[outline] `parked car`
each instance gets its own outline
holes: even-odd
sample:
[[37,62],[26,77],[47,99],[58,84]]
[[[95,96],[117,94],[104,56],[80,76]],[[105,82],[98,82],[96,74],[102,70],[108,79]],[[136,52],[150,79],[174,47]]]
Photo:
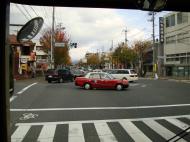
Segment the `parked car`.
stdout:
[[59,70],[55,70],[48,75],[47,78],[48,83],[51,83],[52,81],[56,81],[60,83],[62,82],[69,81],[73,81],[74,76],[73,75],[70,70],[66,69],[57,69]]
[[47,81],[48,80],[48,76],[53,74],[55,70],[56,69],[48,69],[45,73],[45,80]]
[[108,89],[112,89],[121,90],[125,88],[128,88],[129,84],[127,80],[122,80],[116,79],[110,74],[103,72],[90,72],[86,74],[85,77],[77,77],[75,80],[75,85],[78,86],[82,87],[87,90],[90,89],[95,88],[104,89],[102,88]]
[[125,79],[129,81],[137,81],[138,80],[138,76],[134,69],[115,69],[107,71],[111,74],[112,74],[112,76],[118,79]]
[[77,77],[81,77],[85,76],[86,72],[82,70],[73,70],[71,71],[74,77],[74,79]]

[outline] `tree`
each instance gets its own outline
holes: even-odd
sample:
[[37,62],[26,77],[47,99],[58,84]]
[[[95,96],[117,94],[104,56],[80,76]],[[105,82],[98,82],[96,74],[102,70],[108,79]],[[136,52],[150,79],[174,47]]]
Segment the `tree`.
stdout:
[[122,68],[129,68],[134,66],[135,58],[136,60],[136,55],[133,49],[129,48],[127,45],[123,44],[119,44],[117,48],[115,50],[112,55],[112,60],[116,61],[117,66],[119,63],[121,68],[122,65]]
[[133,45],[133,49],[137,56],[138,64],[139,65],[138,70],[140,76],[144,76],[146,72],[143,68],[144,67],[144,63],[146,58],[146,50],[152,46],[152,43],[149,41],[135,41]]
[[[65,43],[63,47],[57,47],[53,46],[53,51],[54,51],[53,53],[54,57],[55,67],[59,65],[70,65],[71,63],[71,59],[69,53],[69,41],[70,41],[66,33],[65,28],[60,25],[62,24],[59,24],[56,28],[54,33],[53,36],[55,42],[58,42]],[[40,44],[44,46],[45,48],[46,46],[46,51],[50,50],[51,48],[51,35],[52,33],[51,28],[46,28],[48,29],[45,29],[41,38],[40,39]]]
[[95,53],[90,55],[89,56],[87,59],[87,64],[95,68],[99,67],[100,62],[99,55]]

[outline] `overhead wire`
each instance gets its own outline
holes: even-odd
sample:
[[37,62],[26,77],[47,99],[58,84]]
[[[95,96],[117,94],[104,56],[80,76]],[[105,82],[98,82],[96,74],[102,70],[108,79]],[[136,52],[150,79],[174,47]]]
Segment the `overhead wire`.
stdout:
[[28,11],[23,4],[22,6],[31,19],[32,19],[32,17]]
[[18,5],[17,3],[16,5],[17,9],[22,13],[27,20],[29,20],[29,18],[27,16]]
[[39,16],[32,6],[29,6],[36,15],[36,16],[40,17]]

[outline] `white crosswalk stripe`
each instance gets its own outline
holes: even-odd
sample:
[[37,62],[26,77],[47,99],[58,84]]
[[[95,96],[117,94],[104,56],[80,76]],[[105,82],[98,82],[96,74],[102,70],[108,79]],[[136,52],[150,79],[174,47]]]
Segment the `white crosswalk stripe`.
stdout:
[[144,141],[145,142],[151,142],[151,140],[147,137],[144,135],[144,133],[139,130],[133,123],[129,121],[123,120],[124,121],[120,121],[120,123],[123,127],[133,139],[135,142],[140,142]]
[[69,127],[69,142],[85,142],[84,137],[82,126],[81,124],[70,124]]
[[169,118],[168,120],[167,118],[167,121],[176,126],[183,130],[188,129],[186,128],[190,127],[190,125],[184,123],[178,120],[173,118]]
[[18,127],[11,137],[11,142],[22,142],[23,139],[27,133],[31,126],[22,126]]
[[[68,142],[85,142],[86,140],[85,135],[86,131],[83,130],[83,124],[88,125],[88,124],[92,124],[94,125],[94,129],[96,133],[96,134],[92,135],[99,138],[98,139],[102,142],[118,142],[116,133],[111,132],[116,128],[111,127],[107,124],[111,123],[113,127],[116,123],[117,123],[120,128],[118,129],[123,129],[130,138],[136,142],[152,142],[153,140],[146,135],[146,131],[142,131],[143,128],[141,128],[134,122],[141,122],[145,124],[147,126],[155,133],[159,135],[166,140],[170,139],[171,138],[176,135],[176,134],[158,122],[157,120],[165,120],[172,125],[176,126],[182,130],[184,130],[190,126],[184,122],[183,122],[177,118],[181,118],[178,116],[176,116],[171,117],[146,118],[128,119],[123,119],[103,120],[99,120],[79,121],[57,122],[35,123],[20,123],[16,124],[17,128],[16,129],[13,133],[11,137],[11,142],[21,142],[29,135],[33,135],[29,132],[31,128],[35,126],[35,127],[40,126],[41,128],[39,132],[39,135],[36,136],[36,141],[41,142],[53,142],[56,133],[56,129],[57,125],[63,125],[67,124],[68,126],[68,131],[63,133],[68,136]],[[190,115],[186,115],[182,117],[189,120],[190,116]],[[186,142],[186,140],[185,139],[181,139],[177,142]],[[172,140],[174,141],[180,137],[175,137],[177,138]],[[25,140],[26,141],[27,137]]]
[[56,127],[56,125],[47,125],[43,126],[42,130],[38,138],[38,141],[41,142],[53,142],[54,135]]
[[103,123],[95,123],[95,127],[101,142],[117,142],[117,141],[112,132],[106,123],[102,122]]
[[[143,121],[143,122],[156,132],[166,139],[166,140],[171,138],[171,137],[175,136],[175,134],[167,129],[167,128],[164,127],[155,121],[153,120],[149,120],[147,121]],[[179,142],[187,142],[185,140],[181,139],[180,138]],[[177,140],[179,137],[176,137]],[[172,140],[175,141],[175,140],[176,139]]]

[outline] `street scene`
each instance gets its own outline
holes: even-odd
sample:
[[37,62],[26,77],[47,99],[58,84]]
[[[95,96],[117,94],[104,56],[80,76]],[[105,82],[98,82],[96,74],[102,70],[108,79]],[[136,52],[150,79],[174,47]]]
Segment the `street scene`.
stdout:
[[[85,8],[37,6],[11,3],[10,15],[9,48],[9,76],[6,82],[5,88],[9,90],[10,98],[8,98],[10,114],[10,136],[11,142],[190,142],[190,45],[190,12],[165,11],[159,12],[153,10],[149,11],[114,9]],[[147,10],[145,6],[143,9]]]
[[[130,83],[129,88],[121,91],[103,89],[96,89],[88,90],[75,86],[73,82],[63,83],[49,83],[43,80],[43,78],[39,78],[37,79],[33,79],[21,81],[16,81],[15,86],[16,89],[11,101],[11,139],[13,142],[20,141],[38,141],[42,142],[53,141],[57,142],[61,141],[82,142],[82,141],[91,142],[97,142],[101,141],[108,142],[122,141],[120,142],[133,141],[164,141],[168,140],[189,127],[190,123],[190,106],[189,102],[190,98],[189,94],[190,88],[190,84],[188,83],[166,80],[154,80],[140,79],[136,82]],[[178,141],[190,141],[190,135],[186,136]],[[173,140],[176,140],[180,137],[176,136]]]

